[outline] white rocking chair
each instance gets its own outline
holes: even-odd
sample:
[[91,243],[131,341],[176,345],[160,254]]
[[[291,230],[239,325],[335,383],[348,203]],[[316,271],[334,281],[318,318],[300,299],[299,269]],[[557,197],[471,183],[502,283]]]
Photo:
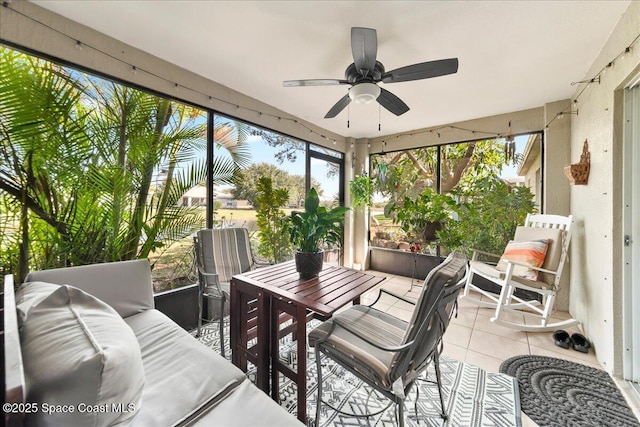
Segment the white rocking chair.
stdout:
[[[528,214],[524,226],[517,226],[513,242],[533,241],[543,239],[550,239],[542,267],[535,267],[510,260],[503,260],[504,269],[499,269],[495,266],[478,260],[479,255],[500,259],[500,255],[475,250],[470,263],[470,268],[462,298],[481,306],[495,308],[495,315],[489,320],[503,326],[523,331],[548,331],[570,327],[579,323],[576,319],[571,319],[550,323],[550,316],[560,284],[561,276],[566,259],[571,236],[572,216],[546,215],[536,215]],[[472,282],[476,274],[500,286],[499,295],[482,289]],[[538,321],[518,323],[507,319],[507,313],[515,311],[522,314],[527,318],[534,318]],[[525,299],[514,295],[517,288],[540,295],[540,299]],[[538,273],[535,280],[517,275],[518,270],[523,268]],[[469,290],[474,290],[487,298],[477,299],[470,295]]]

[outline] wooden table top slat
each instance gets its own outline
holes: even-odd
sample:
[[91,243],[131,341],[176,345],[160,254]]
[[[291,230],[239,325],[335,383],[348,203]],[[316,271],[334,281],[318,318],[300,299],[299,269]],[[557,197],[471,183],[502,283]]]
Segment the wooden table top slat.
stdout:
[[280,301],[297,303],[325,317],[330,316],[339,308],[358,297],[384,280],[386,278],[371,275],[360,271],[332,265],[325,263],[318,277],[306,280],[300,279],[293,261],[287,262],[250,271],[233,277],[233,281],[249,284],[264,289],[272,294],[274,298]]

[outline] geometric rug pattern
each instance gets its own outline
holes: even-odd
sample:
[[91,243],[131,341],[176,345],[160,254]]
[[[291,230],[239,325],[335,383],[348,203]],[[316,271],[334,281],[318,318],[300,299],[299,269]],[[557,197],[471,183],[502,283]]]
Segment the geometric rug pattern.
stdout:
[[557,358],[542,356],[517,356],[504,361],[499,370],[518,379],[520,387],[522,409],[532,420],[542,426],[584,426],[639,427],[638,421],[608,373],[599,369]]
[[[412,427],[424,426],[431,427],[473,427],[521,427],[521,414],[517,381],[508,375],[487,372],[474,366],[441,355],[440,363],[446,412],[450,416],[446,422],[440,416],[440,406],[437,387],[435,377],[433,365],[427,370],[426,381],[420,380],[405,400],[405,425]],[[323,355],[322,363],[323,383],[323,400],[344,412],[360,415],[379,412],[389,404],[389,400],[378,394],[363,382]],[[378,415],[366,418],[358,418],[341,414],[325,405],[321,405],[320,427],[378,426],[383,427],[397,426],[394,404]],[[316,413],[317,375],[314,352],[312,347],[307,353],[307,402],[308,426],[314,425]],[[291,413],[296,414],[296,385],[284,375],[280,375],[281,405]],[[220,352],[220,343],[217,321],[204,326],[200,341]],[[297,358],[296,345],[286,336],[281,342],[280,359],[295,368]],[[225,332],[225,355],[230,360],[228,322]],[[255,368],[250,365],[247,375],[252,381],[255,377]],[[316,320],[308,323],[309,330],[318,325]]]

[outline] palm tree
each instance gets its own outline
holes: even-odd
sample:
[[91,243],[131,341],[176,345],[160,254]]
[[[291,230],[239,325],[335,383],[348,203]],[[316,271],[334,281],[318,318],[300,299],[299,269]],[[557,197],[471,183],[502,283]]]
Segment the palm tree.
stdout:
[[[188,235],[201,226],[200,214],[194,208],[179,206],[180,197],[191,187],[206,180],[207,163],[199,157],[206,147],[206,123],[200,110],[137,90],[78,73],[6,48],[0,48],[0,83],[3,88],[0,98],[0,138],[2,162],[0,166],[0,191],[20,208],[17,215],[0,217],[0,228],[13,218],[19,218],[21,249],[17,267],[19,277],[23,278],[29,264],[38,268],[130,259],[148,256],[150,252]],[[231,155],[216,157],[212,167],[215,180],[232,183],[237,171],[250,160],[245,142],[249,133],[247,126],[231,121],[216,120],[214,133],[218,145]],[[0,241],[0,253],[9,252],[9,241]]]

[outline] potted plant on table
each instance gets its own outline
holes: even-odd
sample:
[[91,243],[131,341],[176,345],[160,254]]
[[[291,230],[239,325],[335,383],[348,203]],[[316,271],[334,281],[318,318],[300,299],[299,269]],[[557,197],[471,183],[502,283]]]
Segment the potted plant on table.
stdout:
[[296,251],[295,256],[296,267],[302,279],[309,279],[317,276],[322,269],[323,259],[323,245],[341,244],[344,215],[350,209],[346,207],[337,207],[329,209],[321,205],[316,189],[312,188],[304,202],[304,212],[292,212],[287,227],[293,244]]

